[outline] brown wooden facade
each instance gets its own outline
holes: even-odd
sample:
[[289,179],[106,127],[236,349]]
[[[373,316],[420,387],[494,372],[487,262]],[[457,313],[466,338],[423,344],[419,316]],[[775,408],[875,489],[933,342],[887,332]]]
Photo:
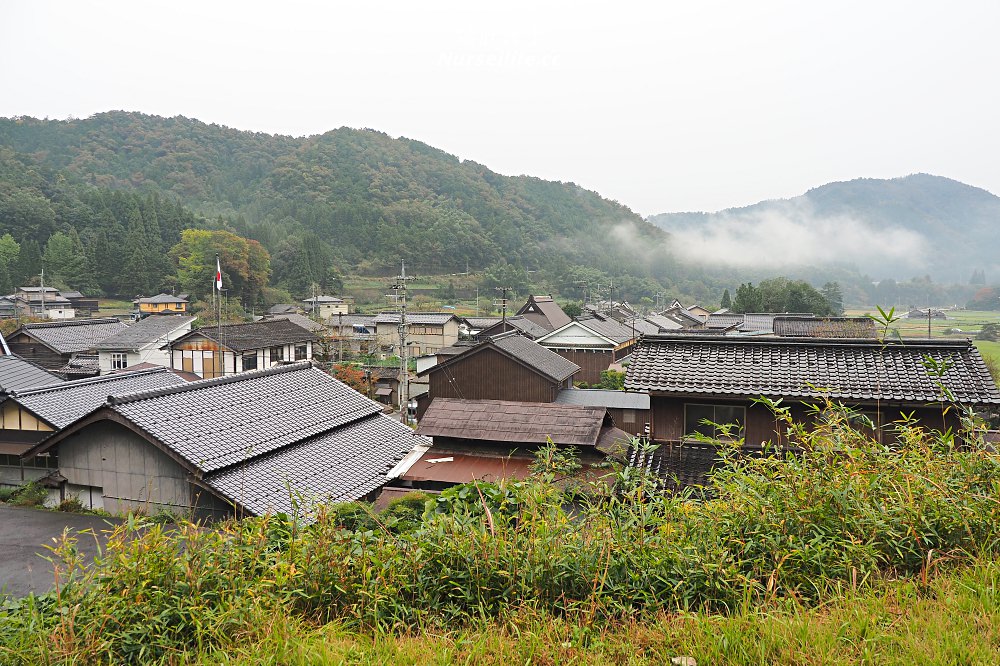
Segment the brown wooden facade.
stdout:
[[545,345],[545,346],[566,359],[580,366],[580,372],[574,377],[574,381],[583,382],[589,385],[599,385],[601,380],[600,373],[606,371],[614,363],[630,354],[634,345],[631,341],[616,348],[563,348]]
[[[724,399],[702,394],[689,396],[659,395],[654,393],[650,395],[651,419],[651,439],[660,442],[679,442],[689,438],[694,420],[688,410],[692,407],[704,407],[719,406],[742,410],[744,420],[740,431],[747,446],[758,446],[765,443],[788,445],[788,441],[785,422],[778,420],[768,408],[749,400]],[[848,405],[855,413],[865,415],[880,427],[879,441],[890,443],[893,439],[891,431],[893,424],[912,413],[920,425],[928,429],[940,430],[959,427],[958,417],[952,409],[946,416],[940,407],[892,404],[885,403],[879,404],[868,404]],[[822,402],[817,400],[804,403],[782,403],[791,408],[791,415],[795,423],[815,424],[815,412],[808,406]],[[862,430],[862,426],[858,423],[855,428]]]
[[6,340],[11,353],[49,370],[56,370],[63,367],[71,358],[72,354],[60,354],[29,335],[23,332]]
[[538,372],[492,348],[484,348],[445,365],[434,366],[427,371],[429,379],[429,390],[426,398],[420,401],[417,417],[421,417],[432,399],[438,397],[469,399],[486,399],[549,403],[554,401],[559,390],[571,385],[571,378],[560,383]]

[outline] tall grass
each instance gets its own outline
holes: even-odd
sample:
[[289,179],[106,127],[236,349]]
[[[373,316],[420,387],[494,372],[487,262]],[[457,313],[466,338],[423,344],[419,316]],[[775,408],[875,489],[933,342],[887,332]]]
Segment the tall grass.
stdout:
[[902,577],[919,588],[931,585],[936,569],[954,562],[996,554],[1000,507],[1000,460],[971,433],[960,447],[950,433],[925,432],[908,421],[897,425],[895,446],[885,447],[852,428],[850,414],[831,404],[814,431],[787,424],[799,450],[752,459],[734,458],[714,475],[711,501],[658,495],[654,479],[622,469],[612,487],[594,486],[571,506],[549,472],[532,481],[461,488],[430,504],[421,522],[410,507],[393,517],[359,515],[341,505],[320,512],[315,523],[305,528],[279,516],[225,523],[212,527],[125,524],[117,529],[94,567],[81,568],[70,537],[53,552],[63,563],[59,589],[51,595],[22,601],[0,614],[0,646],[26,663],[54,663],[71,658],[86,663],[171,663],[190,653],[202,654],[271,637],[292,622],[316,627],[332,621],[345,630],[405,633],[511,623],[519,616],[553,618],[590,631],[692,611],[738,616],[757,608],[787,604],[807,608],[868,590],[873,583]]

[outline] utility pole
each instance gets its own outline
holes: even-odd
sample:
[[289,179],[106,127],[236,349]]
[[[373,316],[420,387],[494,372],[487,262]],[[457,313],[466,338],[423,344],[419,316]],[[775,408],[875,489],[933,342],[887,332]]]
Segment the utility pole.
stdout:
[[44,269],[42,267],[40,277],[41,304],[41,314],[43,319],[46,318],[45,296],[44,275]]
[[409,398],[408,366],[407,359],[407,345],[406,296],[407,282],[414,279],[412,276],[406,276],[405,261],[401,261],[401,273],[396,278],[396,282],[392,286],[394,293],[389,296],[397,302],[400,316],[398,325],[399,339],[400,374],[399,408],[402,422],[407,423],[407,409]]
[[494,307],[500,307],[502,314],[502,324],[501,331],[506,332],[507,307],[508,303],[507,293],[511,291],[511,287],[504,286],[494,288],[503,295],[501,297],[493,302]]

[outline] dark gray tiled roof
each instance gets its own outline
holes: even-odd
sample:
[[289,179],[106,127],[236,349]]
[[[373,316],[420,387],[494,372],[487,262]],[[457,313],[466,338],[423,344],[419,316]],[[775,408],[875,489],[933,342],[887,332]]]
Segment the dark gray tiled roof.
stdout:
[[[828,397],[840,400],[887,400],[917,403],[935,402],[942,398],[938,380],[952,392],[956,401],[971,404],[1000,404],[1000,394],[978,351],[970,341],[942,341],[910,340],[882,344],[869,340],[821,339],[805,340],[664,335],[644,338],[633,353],[634,361],[628,366],[625,386],[628,390],[684,394],[703,394],[738,397]],[[940,379],[933,377],[924,365],[925,356],[951,365]]]
[[472,328],[478,330],[482,330],[490,327],[500,322],[502,318],[498,317],[463,317],[462,320],[466,322]]
[[97,343],[94,349],[101,350],[137,350],[142,346],[158,342],[162,345],[166,343],[168,334],[189,325],[196,318],[192,316],[170,315],[154,315],[145,318],[129,326],[123,330]]
[[851,338],[876,338],[875,322],[871,319],[866,317],[814,318],[783,316],[776,316],[773,322],[773,334],[783,337]]
[[112,401],[112,408],[176,452],[191,464],[207,473],[272,452],[351,422],[380,412],[383,407],[342,384],[323,371],[306,362],[190,383],[167,390],[120,397]]
[[742,325],[744,322],[744,314],[738,314],[728,313],[722,314],[713,314],[709,315],[705,324],[708,329],[724,328],[729,328],[735,325]]
[[375,315],[353,314],[334,314],[327,318],[328,324],[332,326],[347,326],[360,325],[368,327],[374,330],[375,322]]
[[517,331],[526,336],[532,339],[537,339],[546,335],[552,331],[522,316],[508,316],[505,320],[501,319],[489,327],[482,329],[478,335],[481,338],[499,335],[511,331]]
[[534,368],[541,373],[555,380],[560,382],[568,378],[580,370],[579,366],[556,353],[523,336],[510,334],[505,336],[492,338],[491,343],[511,356]]
[[569,323],[571,319],[550,296],[530,296],[527,302],[518,310],[517,314],[531,320],[549,331],[555,330]]
[[326,326],[306,316],[296,313],[286,313],[279,316],[267,316],[263,320],[274,320],[283,319],[295,324],[304,329],[311,332],[316,333],[326,330]]
[[85,377],[95,377],[100,374],[100,369],[99,356],[96,354],[74,354],[68,362],[55,371],[64,375],[69,379]]
[[[414,324],[442,325],[457,317],[453,313],[432,313],[408,312],[406,316],[407,323]],[[379,313],[375,318],[375,324],[398,324],[400,320],[400,313]]]
[[561,404],[567,404],[591,406],[597,406],[616,409],[631,409],[648,410],[650,406],[649,393],[640,393],[599,389],[580,389],[572,388],[562,390],[557,394],[555,402]]
[[268,314],[274,315],[278,315],[292,313],[297,313],[299,310],[298,306],[291,304],[278,304],[271,306],[268,310]]
[[96,344],[125,329],[126,325],[116,318],[72,320],[48,323],[24,324],[19,331],[27,334],[61,354],[66,354],[94,349]]
[[606,320],[595,318],[577,320],[582,324],[588,328],[601,335],[612,340],[617,344],[621,344],[639,336],[641,331],[612,319]]
[[187,303],[187,300],[179,297],[163,293],[162,293],[155,296],[147,298],[142,298],[138,299],[138,303],[159,304],[166,304]]
[[24,390],[13,393],[10,397],[57,428],[62,428],[104,404],[109,395],[160,389],[187,383],[183,379],[163,368],[153,370],[68,381],[56,385],[38,389]]
[[0,392],[8,392],[22,390],[30,388],[62,383],[62,379],[29,361],[23,359],[15,355],[0,355]]
[[[276,318],[249,323],[225,325],[221,327],[222,344],[230,350],[241,352],[275,346],[316,340],[316,336],[310,332],[284,318]],[[193,331],[177,339],[175,343],[193,336],[200,335],[217,342],[220,340],[218,327],[205,327]]]
[[288,446],[279,450],[206,476],[203,480],[219,493],[256,514],[275,512],[296,513],[292,500],[312,502],[357,500],[385,484],[387,472],[419,443],[428,444],[426,440],[398,421],[380,414],[374,414],[358,421]]

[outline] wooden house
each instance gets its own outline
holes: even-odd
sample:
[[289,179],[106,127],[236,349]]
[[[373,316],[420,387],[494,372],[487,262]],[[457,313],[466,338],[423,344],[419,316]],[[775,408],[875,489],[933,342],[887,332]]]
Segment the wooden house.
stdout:
[[394,469],[394,476],[405,485],[426,490],[439,490],[450,486],[479,480],[495,482],[505,478],[526,478],[535,459],[535,452],[550,441],[559,448],[574,447],[585,467],[604,461],[607,454],[625,446],[630,437],[617,428],[604,407],[516,401],[440,398],[434,400],[417,429],[418,434],[431,438],[433,444],[403,468]]
[[37,317],[58,320],[73,319],[76,315],[72,302],[61,295],[57,289],[50,287],[44,287],[25,286],[18,287],[13,295],[22,316]]
[[129,326],[123,330],[95,344],[98,355],[99,368],[102,375],[146,363],[158,366],[170,367],[170,359],[167,346],[176,339],[190,332],[195,317],[174,315],[151,315]]
[[[96,347],[98,343],[126,329],[126,325],[116,318],[97,318],[54,322],[24,324],[7,338],[11,352],[40,365],[48,370],[67,375],[97,376],[98,372]],[[82,372],[74,372],[73,365],[81,366]]]
[[[757,446],[764,442],[784,443],[785,429],[765,407],[754,402],[762,395],[792,408],[792,417],[807,422],[813,417],[807,406],[828,399],[841,402],[870,418],[880,439],[891,439],[891,424],[910,412],[929,427],[957,426],[957,410],[942,415],[942,385],[952,393],[955,402],[970,406],[1000,405],[1000,394],[976,347],[969,341],[931,341],[916,339],[883,342],[869,339],[809,339],[665,335],[645,337],[637,347],[627,371],[625,389],[650,393],[652,418],[651,435],[658,442],[683,442],[696,432],[712,437],[719,432],[703,421],[734,425],[734,432],[744,437],[748,445]],[[924,364],[929,357],[949,368],[939,377],[933,376]]]
[[146,512],[164,511],[201,520],[283,512],[309,522],[315,503],[372,499],[388,480],[387,473],[417,446],[430,443],[407,426],[380,413],[383,408],[307,361],[241,374],[135,392],[104,392],[100,403],[25,453],[25,457],[56,453],[63,495],[77,497],[89,508],[99,508],[114,514],[140,509]]
[[537,340],[538,343],[580,366],[581,372],[573,379],[590,384],[600,384],[600,374],[623,357],[627,356],[641,333],[631,326],[624,325],[612,319],[592,318],[573,321]]
[[134,301],[136,318],[142,318],[153,314],[168,315],[187,314],[189,305],[188,300],[179,296],[162,293],[155,296],[147,298],[140,298]]
[[99,312],[99,302],[97,298],[85,296],[79,291],[60,291],[59,295],[68,300],[75,313],[75,317],[92,317],[94,313]]
[[0,380],[4,387],[0,395],[0,484],[16,485],[48,476],[57,468],[57,460],[52,453],[38,457],[25,455],[33,446],[103,403],[109,394],[151,390],[179,384],[185,381],[164,368],[99,378],[90,378],[65,382],[37,367],[11,356],[0,357]]
[[526,302],[515,314],[531,321],[550,332],[570,323],[571,319],[554,300],[551,295],[545,296],[539,296],[531,295]]
[[508,333],[514,333],[530,339],[536,340],[548,334],[551,330],[531,319],[524,316],[519,315],[499,319],[479,331],[474,337],[479,340],[483,340]]
[[487,340],[456,355],[448,357],[417,375],[428,379],[428,392],[419,402],[417,415],[419,419],[432,401],[439,397],[467,399],[487,399],[546,403],[553,402],[561,389],[571,387],[574,376],[580,369],[578,365],[524,337],[509,334]]
[[171,368],[193,373],[206,379],[236,374],[242,372],[270,367],[277,364],[312,359],[316,335],[284,318],[276,318],[241,324],[231,324],[218,327],[207,327],[190,331],[167,344]]
[[619,391],[615,390],[567,388],[560,391],[554,401],[559,404],[576,405],[605,408],[617,427],[635,437],[647,437],[651,425],[650,398],[647,393]]

